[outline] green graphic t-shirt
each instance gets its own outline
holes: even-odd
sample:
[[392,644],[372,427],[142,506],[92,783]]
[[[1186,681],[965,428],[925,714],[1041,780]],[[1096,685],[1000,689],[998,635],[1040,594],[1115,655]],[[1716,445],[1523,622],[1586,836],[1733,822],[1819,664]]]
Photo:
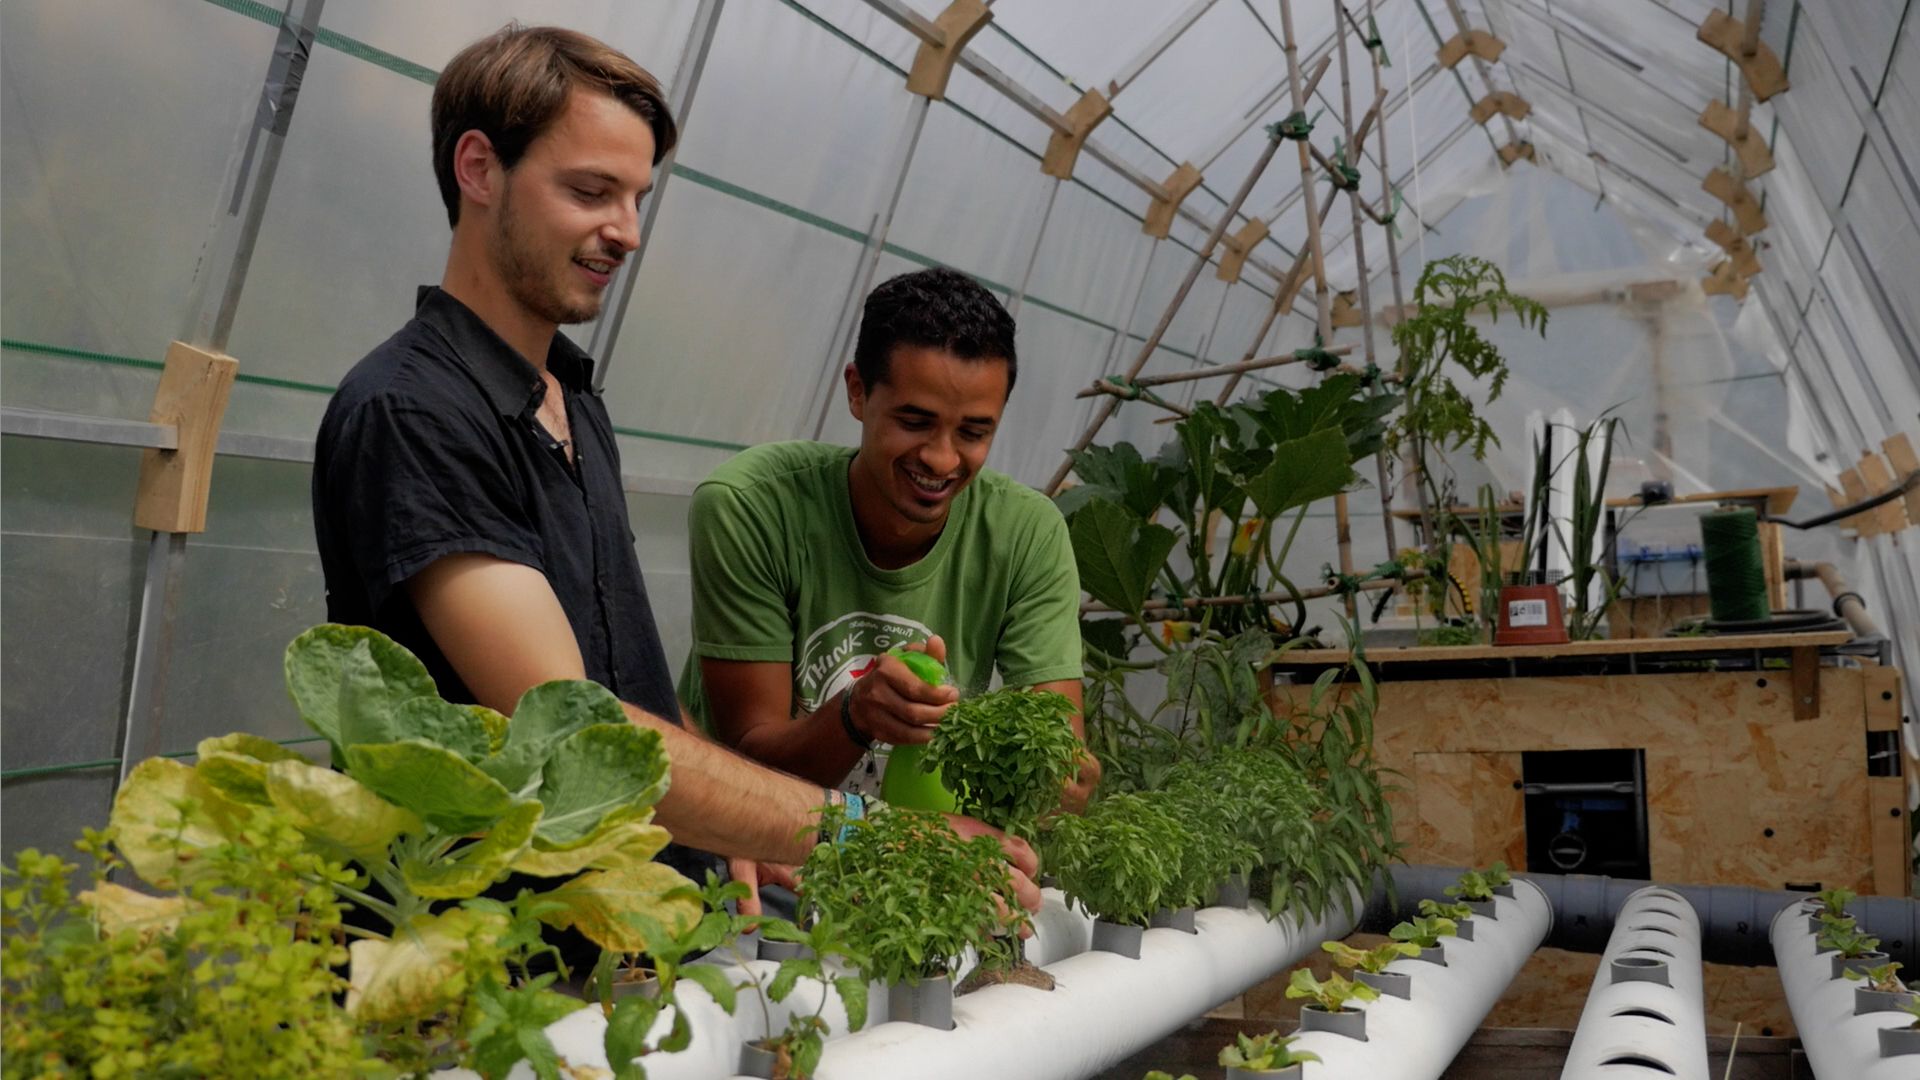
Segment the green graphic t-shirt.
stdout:
[[1004,685],[1021,686],[1080,677],[1079,586],[1066,524],[1047,497],[995,471],[982,470],[952,502],[946,526],[929,554],[909,567],[878,569],[866,556],[852,513],[847,480],[854,450],[810,441],[757,445],[726,462],[695,490],[689,519],[694,644],[680,683],[681,700],[703,727],[712,730],[699,664],[701,658],[792,663],[792,714],[812,713],[867,670],[888,648],[942,636],[953,678],[963,695],[985,691],[997,666]]

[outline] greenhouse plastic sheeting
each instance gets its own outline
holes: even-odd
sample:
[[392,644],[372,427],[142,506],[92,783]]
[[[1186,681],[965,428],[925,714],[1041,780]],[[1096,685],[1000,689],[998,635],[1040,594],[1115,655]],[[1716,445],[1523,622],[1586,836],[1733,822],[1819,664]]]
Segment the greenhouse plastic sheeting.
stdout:
[[[1445,0],[1373,0],[1383,46],[1389,179],[1405,203],[1395,222],[1405,295],[1426,260],[1462,251],[1494,259],[1521,290],[1581,292],[1655,280],[1681,282],[1681,296],[1652,314],[1613,300],[1556,308],[1546,340],[1502,322],[1489,331],[1513,361],[1513,382],[1489,413],[1510,439],[1460,480],[1523,487],[1526,424],[1565,408],[1582,424],[1610,405],[1628,421],[1616,481],[1669,472],[1680,490],[1798,484],[1797,514],[1820,513],[1839,474],[1896,432],[1920,436],[1920,154],[1920,31],[1904,3],[1777,0],[1766,6],[1760,39],[1784,62],[1792,88],[1752,111],[1776,167],[1749,183],[1771,223],[1757,243],[1763,269],[1744,302],[1703,295],[1697,282],[1722,256],[1703,231],[1727,212],[1699,185],[1729,154],[1696,120],[1710,100],[1737,97],[1739,73],[1693,31],[1720,4],[1699,0],[1484,0],[1460,4],[1468,23],[1507,42],[1500,63],[1440,68],[1435,50],[1458,30]],[[630,516],[675,664],[687,643],[684,492],[737,449],[777,438],[854,439],[838,377],[858,290],[919,103],[902,86],[919,41],[866,0],[726,0],[627,311],[604,369],[630,487]],[[4,177],[0,393],[8,406],[145,420],[165,346],[185,325],[199,257],[269,62],[279,8],[249,0],[13,0],[0,7],[0,177]],[[1131,363],[1263,147],[1265,126],[1293,112],[1273,0],[1214,0],[1118,93],[1069,182],[1039,173],[1051,128],[964,68],[927,115],[873,274],[953,264],[1019,304],[1021,377],[989,464],[1040,484],[1098,406],[1072,392]],[[328,0],[228,347],[240,361],[227,430],[305,441],[343,372],[408,317],[415,285],[438,278],[448,235],[427,155],[427,106],[435,73],[461,46],[529,9],[500,0]],[[133,450],[41,445],[6,439],[4,703],[8,770],[108,758],[124,700],[145,537],[126,522]],[[184,642],[157,745],[178,751],[220,726],[291,734],[272,659],[284,634],[323,615],[298,462],[221,465],[209,533],[190,543]],[[1265,220],[1272,231],[1231,286],[1207,266],[1144,370],[1156,374],[1312,344],[1316,298],[1311,282],[1262,342],[1251,340],[1307,233],[1297,155],[1282,146],[1231,224]],[[1123,76],[1194,4],[1144,0],[1001,0],[969,49],[1057,113]],[[1920,671],[1920,544],[1826,532],[1795,540],[1794,553],[1840,562],[1910,672]],[[541,4],[537,16],[606,38],[674,85],[698,0]],[[4,848],[51,841],[99,813],[107,772],[9,780]],[[1166,241],[1142,235],[1147,195],[1097,154],[1157,183],[1189,160],[1205,174]],[[1293,19],[1304,69],[1334,52],[1335,7],[1297,0]],[[1333,555],[1332,510],[1314,506],[1288,571],[1310,581]],[[1329,285],[1356,286],[1350,207],[1334,205],[1325,231]],[[1170,434],[1151,406],[1127,405],[1100,433],[1153,449]],[[1356,562],[1387,556],[1375,493],[1352,498]],[[1306,107],[1325,151],[1341,126],[1337,63]],[[1384,228],[1362,226],[1374,305],[1393,304]],[[1474,124],[1467,111],[1492,88],[1519,92],[1533,115]],[[1373,101],[1372,69],[1357,33],[1348,39],[1354,109]],[[1350,153],[1369,201],[1380,196],[1377,138]],[[1243,379],[1242,394],[1311,377],[1292,366]],[[1538,166],[1500,167],[1496,149],[1531,141]],[[1656,406],[1677,418],[1666,453],[1653,441]],[[1173,401],[1211,400],[1217,382],[1174,387]],[[247,672],[203,673],[212,653]],[[906,0],[931,19],[939,0]]]

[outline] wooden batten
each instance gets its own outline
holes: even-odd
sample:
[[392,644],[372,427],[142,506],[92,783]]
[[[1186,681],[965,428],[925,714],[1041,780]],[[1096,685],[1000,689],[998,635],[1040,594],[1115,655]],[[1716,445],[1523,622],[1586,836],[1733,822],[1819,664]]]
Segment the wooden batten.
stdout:
[[[1895,478],[1886,460],[1871,451],[1863,452],[1859,465],[1860,476],[1869,497],[1883,493],[1895,486]],[[1891,499],[1869,512],[1874,516],[1876,533],[1896,533],[1906,528],[1909,523],[1905,499]]]
[[923,42],[916,53],[906,84],[909,91],[932,100],[943,100],[953,67],[967,44],[993,17],[984,0],[954,0],[932,21],[944,33],[945,43],[939,47]]
[[1709,295],[1729,295],[1743,301],[1748,294],[1749,286],[1747,279],[1738,272],[1733,261],[1728,259],[1717,264],[1709,274],[1701,279],[1702,290]]
[[1524,120],[1531,114],[1531,104],[1517,94],[1507,91],[1493,91],[1482,98],[1471,108],[1471,115],[1475,122],[1484,125],[1497,115],[1503,115],[1515,120]]
[[1256,216],[1252,218],[1240,229],[1234,233],[1222,236],[1222,243],[1224,247],[1216,275],[1218,279],[1230,283],[1239,281],[1246,262],[1255,247],[1269,235],[1269,227],[1264,220]]
[[1097,126],[1112,113],[1112,105],[1098,90],[1087,90],[1064,117],[1070,128],[1068,132],[1055,131],[1050,138],[1042,163],[1042,173],[1065,181],[1072,178],[1078,156],[1087,138]]
[[1706,237],[1719,246],[1727,253],[1736,273],[1743,278],[1749,278],[1763,269],[1754,246],[1724,221],[1715,219],[1706,229]]
[[1728,207],[1735,214],[1735,224],[1742,236],[1749,236],[1768,228],[1768,221],[1758,201],[1742,183],[1721,167],[1711,171],[1703,182],[1702,188]]
[[[1920,470],[1920,458],[1906,433],[1899,433],[1883,441],[1882,448],[1893,470],[1895,481],[1903,481],[1916,470]],[[1920,524],[1920,486],[1908,491],[1905,497],[1906,517],[1911,524]]]
[[1517,161],[1523,159],[1531,163],[1537,163],[1535,149],[1530,141],[1518,140],[1501,147],[1498,153],[1504,167],[1509,167]]
[[1438,51],[1438,59],[1443,66],[1451,69],[1470,54],[1488,62],[1497,62],[1506,46],[1502,40],[1488,32],[1470,29],[1454,36],[1443,44]]
[[1146,213],[1143,230],[1147,235],[1157,238],[1168,237],[1179,207],[1190,193],[1198,187],[1202,180],[1202,173],[1190,163],[1183,163],[1161,184],[1165,197],[1153,199]]
[[1357,327],[1362,324],[1362,315],[1356,302],[1356,293],[1350,290],[1336,293],[1333,298],[1329,318],[1329,325],[1335,329]]
[[1699,118],[1699,125],[1724,140],[1739,159],[1744,177],[1755,178],[1771,171],[1774,166],[1772,152],[1754,126],[1750,122],[1745,133],[1741,135],[1738,111],[1724,103],[1716,100],[1709,103]]
[[1723,11],[1717,10],[1709,14],[1697,30],[1697,39],[1714,48],[1740,67],[1756,99],[1763,102],[1790,87],[1785,71],[1778,58],[1764,41],[1757,41],[1756,53],[1750,57],[1742,56],[1742,42],[1746,25]]
[[158,532],[196,533],[205,531],[212,470],[221,423],[237,369],[237,360],[175,341],[169,347],[149,418],[151,423],[176,426],[179,435],[176,450],[143,450],[134,515],[135,525]]

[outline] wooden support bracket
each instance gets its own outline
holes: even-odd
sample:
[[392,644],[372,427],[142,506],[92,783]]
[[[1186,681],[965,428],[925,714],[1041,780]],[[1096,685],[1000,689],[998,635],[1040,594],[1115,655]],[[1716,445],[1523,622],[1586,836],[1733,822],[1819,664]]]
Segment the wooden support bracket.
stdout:
[[1216,276],[1220,280],[1231,283],[1239,281],[1246,262],[1255,247],[1269,235],[1269,227],[1264,220],[1256,216],[1252,218],[1237,232],[1221,237],[1224,246]]
[[1070,132],[1055,131],[1050,138],[1042,163],[1042,173],[1065,181],[1072,178],[1077,158],[1088,135],[1113,112],[1111,103],[1096,90],[1087,90],[1064,117],[1070,127]]
[[1762,231],[1768,227],[1768,223],[1758,201],[1743,184],[1722,168],[1714,168],[1702,183],[1703,189],[1727,206],[1734,213],[1736,225],[1741,235],[1746,236]]
[[1799,721],[1817,719],[1821,714],[1820,687],[1820,656],[1818,647],[1800,646],[1789,649],[1790,681],[1794,720]]
[[1501,147],[1498,152],[1503,168],[1509,167],[1517,161],[1523,159],[1531,163],[1537,163],[1535,148],[1530,141],[1518,140]]
[[1763,270],[1753,245],[1722,220],[1714,220],[1706,230],[1706,236],[1726,252],[1735,272],[1742,278],[1749,278]]
[[1763,575],[1768,591],[1770,604],[1777,610],[1785,610],[1791,607],[1788,586],[1785,576],[1785,552],[1783,527],[1775,521],[1759,521],[1756,526],[1762,557]]
[[1740,133],[1739,113],[1721,101],[1716,100],[1709,103],[1698,119],[1700,126],[1720,137],[1733,151],[1740,161],[1743,174],[1749,178],[1759,177],[1774,169],[1774,160],[1770,149],[1755,127],[1750,122],[1744,135]]
[[[1841,470],[1839,477],[1842,487],[1842,498],[1835,502],[1837,506],[1851,505],[1864,500],[1871,495],[1857,467]],[[1866,538],[1878,534],[1878,521],[1872,510],[1868,510],[1843,519],[1838,523],[1844,528],[1853,528],[1859,538]]]
[[1471,115],[1475,122],[1485,126],[1495,115],[1504,115],[1515,120],[1524,120],[1531,114],[1531,104],[1517,94],[1507,91],[1493,91],[1485,96],[1472,107]]
[[1335,293],[1329,315],[1329,323],[1332,328],[1340,328],[1359,327],[1362,323],[1362,315],[1356,303],[1356,294],[1353,290]]
[[[1895,478],[1885,459],[1869,450],[1862,454],[1859,466],[1860,475],[1869,497],[1883,493],[1895,486]],[[1870,511],[1874,518],[1876,533],[1896,533],[1906,528],[1909,523],[1905,501],[1901,499],[1891,499]]]
[[968,43],[992,18],[992,12],[982,0],[954,0],[933,21],[945,36],[945,45],[937,46],[923,42],[916,53],[906,84],[908,91],[933,100],[943,100],[953,67]]
[[158,532],[197,533],[205,530],[212,469],[221,423],[238,366],[232,357],[205,351],[177,341],[170,344],[149,418],[151,423],[176,426],[179,435],[176,450],[143,450],[134,515],[135,525]]
[[1711,273],[1701,279],[1702,289],[1707,295],[1729,295],[1743,301],[1748,294],[1749,286],[1747,278],[1739,274],[1732,259],[1723,260],[1714,267]]
[[[1920,457],[1905,433],[1898,433],[1883,441],[1882,448],[1893,469],[1894,475],[1902,480],[1920,468]],[[1920,488],[1910,489],[1905,498],[1907,519],[1912,524],[1920,524]]]
[[1763,41],[1758,41],[1755,55],[1748,57],[1741,55],[1745,24],[1724,11],[1714,10],[1701,24],[1697,33],[1698,40],[1716,49],[1741,68],[1756,99],[1763,102],[1790,87],[1785,70],[1769,46]]
[[1168,237],[1179,207],[1185,199],[1202,182],[1202,173],[1190,163],[1182,163],[1161,185],[1166,197],[1153,199],[1146,213],[1143,229],[1147,235],[1157,238]]
[[1469,29],[1446,41],[1440,48],[1437,55],[1441,65],[1450,69],[1470,54],[1488,62],[1497,62],[1506,46],[1504,42],[1492,34],[1484,31]]
[[1908,896],[1910,887],[1909,864],[1912,852],[1906,806],[1907,781],[1902,776],[1876,776],[1867,778],[1868,816],[1871,845],[1874,895]]

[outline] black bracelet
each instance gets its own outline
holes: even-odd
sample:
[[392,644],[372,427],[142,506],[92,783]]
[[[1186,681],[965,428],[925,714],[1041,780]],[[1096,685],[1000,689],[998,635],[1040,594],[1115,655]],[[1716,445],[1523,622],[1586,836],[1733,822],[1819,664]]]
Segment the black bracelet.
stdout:
[[850,741],[862,750],[870,750],[873,745],[873,739],[860,731],[854,724],[851,716],[850,705],[853,691],[850,687],[842,696],[839,713],[844,732]]

